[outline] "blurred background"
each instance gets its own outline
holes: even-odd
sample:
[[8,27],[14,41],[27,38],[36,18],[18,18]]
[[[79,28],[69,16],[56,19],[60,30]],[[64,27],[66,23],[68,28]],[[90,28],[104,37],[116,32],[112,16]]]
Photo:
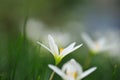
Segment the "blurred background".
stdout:
[[[120,77],[120,1],[118,0],[0,0],[0,80],[48,80],[50,75],[52,71],[48,68],[48,64],[54,64],[54,59],[52,55],[46,50],[35,42],[39,41],[43,43],[48,44],[48,40],[47,38],[48,34],[51,34],[54,38],[57,44],[61,47],[65,47],[70,44],[70,43],[75,41],[78,44],[83,43],[84,45],[79,49],[66,56],[62,61],[59,67],[61,67],[64,63],[72,58],[76,59],[83,67],[84,71],[85,70],[93,66],[97,66],[98,68],[95,72],[83,79],[84,80],[118,80]],[[96,40],[102,37],[105,37],[107,41],[106,40],[107,44],[115,44],[112,49],[106,52],[106,51],[96,55],[90,59],[91,63],[87,68],[84,64],[86,61],[89,54],[89,49],[80,35],[85,32],[94,40]],[[57,75],[56,74],[53,80],[61,80],[61,78]]]

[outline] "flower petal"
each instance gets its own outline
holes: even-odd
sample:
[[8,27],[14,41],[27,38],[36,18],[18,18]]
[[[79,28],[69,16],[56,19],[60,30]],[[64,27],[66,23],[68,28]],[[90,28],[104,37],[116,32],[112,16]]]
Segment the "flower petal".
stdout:
[[103,38],[101,38],[97,41],[101,48],[103,48],[106,42],[106,40],[103,36]]
[[66,51],[65,49],[61,54],[61,57],[64,57],[75,50],[82,46],[84,44],[81,44],[73,48],[73,46],[71,46],[67,48],[66,47]]
[[48,35],[49,45],[51,50],[53,54],[59,54],[57,45],[56,44],[52,36],[50,35]]
[[37,42],[37,43],[46,49],[53,54],[51,50],[46,46],[43,44],[39,42]]
[[90,37],[85,33],[83,33],[82,36],[83,39],[88,46],[89,47],[91,48],[94,47],[94,43]]
[[50,64],[48,65],[49,67],[50,68],[60,76],[64,79],[67,80],[68,80],[67,77],[64,72],[63,72],[57,67],[53,65]]
[[75,59],[71,59],[71,60],[64,64],[62,68],[62,71],[65,72],[67,68],[68,71],[68,67],[70,71],[77,71],[78,75],[82,74],[83,70],[81,65],[77,62],[76,61]]
[[104,48],[102,48],[102,52],[103,51],[115,50],[116,47],[117,49],[116,45],[117,47],[117,44],[112,44],[104,46]]
[[63,51],[59,54],[64,55],[62,54],[66,53],[72,49],[73,49],[73,48],[76,43],[77,42],[74,42],[67,47],[68,48],[63,49]]
[[78,75],[82,73],[83,71],[82,67],[75,59],[71,59],[70,61],[73,66],[74,64],[74,66],[77,70],[78,71]]
[[82,79],[97,69],[98,68],[94,67],[92,68],[91,68],[88,70],[84,72],[80,75],[79,79]]

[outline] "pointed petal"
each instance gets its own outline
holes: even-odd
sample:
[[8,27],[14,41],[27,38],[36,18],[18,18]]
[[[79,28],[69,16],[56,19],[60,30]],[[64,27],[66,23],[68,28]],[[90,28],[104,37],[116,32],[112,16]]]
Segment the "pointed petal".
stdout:
[[68,48],[63,49],[62,53],[60,53],[61,55],[65,53],[66,53],[72,49],[73,49],[74,45],[75,47],[76,42],[74,42],[67,47]]
[[37,43],[46,49],[53,54],[49,48],[43,44],[39,42],[37,42]]
[[50,68],[60,76],[64,79],[67,79],[67,77],[64,72],[61,71],[63,70],[61,70],[57,67],[53,65],[50,64],[48,65],[49,67]]
[[83,32],[82,37],[84,41],[88,46],[88,47],[92,48],[94,45],[94,43],[90,37],[85,33],[84,34]]
[[83,44],[81,44],[77,46],[71,49],[72,48],[65,49],[67,50],[61,53],[61,57],[63,57],[67,55],[77,49],[81,47]]
[[52,52],[52,53],[57,54],[59,54],[57,45],[56,44],[52,36],[50,35],[48,35],[49,45]]
[[94,67],[92,68],[91,68],[88,70],[84,72],[80,75],[79,79],[82,79],[97,69],[98,68]]

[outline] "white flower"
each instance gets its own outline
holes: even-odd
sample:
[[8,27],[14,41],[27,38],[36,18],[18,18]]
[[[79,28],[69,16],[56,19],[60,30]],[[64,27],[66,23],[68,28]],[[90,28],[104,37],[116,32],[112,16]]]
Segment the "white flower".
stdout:
[[104,38],[104,37],[97,40],[98,41],[94,41],[85,33],[83,33],[82,36],[83,39],[87,45],[93,53],[96,53],[104,51],[109,50],[114,47],[112,46],[114,45],[107,45],[106,42],[106,38]]
[[58,47],[55,42],[52,36],[50,35],[48,35],[48,39],[50,48],[49,48],[43,44],[39,42],[36,42],[39,44],[50,52],[51,52],[55,59],[56,64],[58,64],[62,59],[64,57],[75,50],[82,46],[82,44],[78,45],[79,46],[74,47],[76,43],[77,42],[75,42],[71,44],[67,47],[64,49],[62,48],[58,49]]
[[48,66],[55,72],[60,76],[63,78],[61,79],[68,80],[81,80],[82,79],[91,73],[96,70],[96,67],[91,68],[88,70],[83,72],[83,70],[80,64],[73,59],[71,59],[71,60],[64,64],[62,68],[62,70],[61,70],[57,67],[53,65],[49,64]]
[[[33,41],[39,40],[41,36],[43,40],[43,38],[47,30],[45,28],[47,26],[43,22],[36,19],[31,18],[27,21],[27,25],[26,25],[27,27],[26,27],[26,35],[27,35],[27,38]],[[23,32],[23,31],[20,31]],[[23,30],[23,29],[22,30]],[[42,34],[42,35],[41,35]],[[44,35],[43,34],[44,34]]]
[[[49,33],[53,36],[51,37],[55,37],[55,38],[57,45],[62,46],[60,45],[65,46],[71,41],[71,39],[70,34],[65,32],[61,32],[57,30],[53,30],[55,31],[51,31],[47,32]],[[46,42],[47,42],[47,41],[46,40]]]
[[[70,36],[70,34],[68,32],[64,31],[61,32],[60,30],[56,28],[52,28],[52,29],[47,28],[47,25],[42,22],[42,21],[32,18],[30,18],[27,22],[26,32],[27,38],[35,42],[36,41],[40,40],[44,43],[48,42],[47,41],[46,37],[44,36],[48,36],[46,35],[50,34],[54,37],[56,38],[56,41],[60,46],[62,42],[63,45],[67,45],[71,39]],[[21,30],[21,34],[23,31],[22,30],[24,29],[20,28]]]

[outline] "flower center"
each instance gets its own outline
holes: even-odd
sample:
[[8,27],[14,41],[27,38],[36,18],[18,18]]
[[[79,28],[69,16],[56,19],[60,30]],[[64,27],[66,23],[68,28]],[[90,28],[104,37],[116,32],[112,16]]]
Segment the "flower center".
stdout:
[[100,45],[97,41],[96,45],[96,49],[99,49],[100,47]]
[[78,74],[76,71],[74,72],[67,71],[66,74],[66,75],[75,79],[77,78]]
[[76,72],[74,72],[73,75],[74,78],[76,79],[78,75],[78,73]]
[[60,48],[60,55],[64,49],[62,48]]

